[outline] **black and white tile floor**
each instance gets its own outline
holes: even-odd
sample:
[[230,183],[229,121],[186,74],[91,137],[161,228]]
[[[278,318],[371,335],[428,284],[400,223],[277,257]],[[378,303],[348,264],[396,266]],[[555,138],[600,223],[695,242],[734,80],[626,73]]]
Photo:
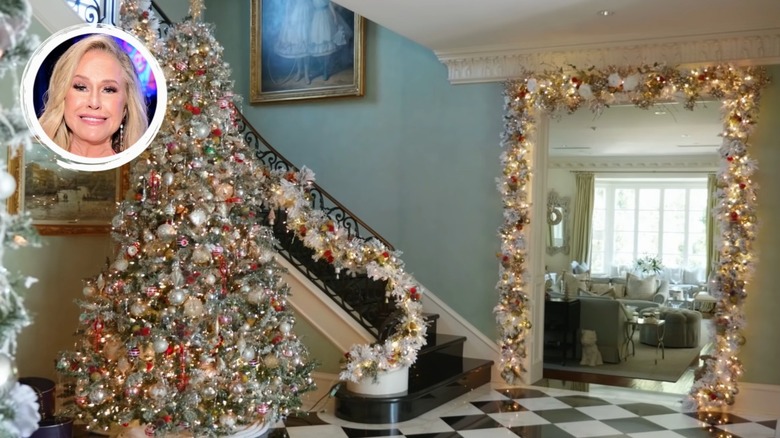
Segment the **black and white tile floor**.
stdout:
[[593,437],[609,438],[622,437],[645,438],[715,437],[722,438],[780,438],[778,431],[778,419],[764,416],[739,414],[730,415],[727,424],[710,426],[698,420],[696,412],[683,412],[679,402],[680,396],[666,397],[639,391],[609,389],[584,392],[542,387],[511,387],[493,384],[488,384],[410,421],[394,424],[360,424],[343,421],[333,416],[333,399],[329,400],[324,408],[316,412],[289,418],[274,425],[264,436],[270,438],[347,438],[364,437],[429,438],[503,438],[507,437],[548,438]]

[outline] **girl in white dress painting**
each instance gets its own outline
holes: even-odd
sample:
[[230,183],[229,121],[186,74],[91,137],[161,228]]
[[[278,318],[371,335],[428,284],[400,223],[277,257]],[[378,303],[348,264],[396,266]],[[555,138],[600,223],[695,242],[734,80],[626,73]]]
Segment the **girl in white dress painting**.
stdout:
[[282,21],[278,37],[274,45],[274,51],[278,56],[289,59],[294,60],[294,68],[292,74],[297,76],[296,80],[301,80],[305,75],[308,81],[309,32],[311,24],[313,8],[312,0],[285,0],[285,4],[286,8],[282,17]]

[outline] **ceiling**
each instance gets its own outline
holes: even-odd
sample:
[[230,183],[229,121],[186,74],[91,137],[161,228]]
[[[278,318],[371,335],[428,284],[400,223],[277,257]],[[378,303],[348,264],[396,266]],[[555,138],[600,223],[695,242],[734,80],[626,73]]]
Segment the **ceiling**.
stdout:
[[[439,54],[504,50],[518,50],[534,52],[583,46],[619,44],[699,37],[725,36],[729,34],[764,33],[767,29],[780,29],[780,1],[774,0],[543,0],[334,0],[339,4]],[[603,16],[598,13],[604,10],[612,11],[613,15]]]
[[[631,66],[634,60],[657,57],[671,65],[682,65],[700,58],[743,62],[752,59],[765,64],[780,62],[780,0],[543,0],[334,0],[339,4],[394,32],[432,50],[449,68],[451,83],[490,81],[502,81],[518,71],[516,63],[527,70],[538,68],[550,69],[576,63],[615,65],[614,60]],[[713,102],[690,111],[671,104],[648,110],[627,106],[609,108],[599,116],[585,109],[550,122],[550,157],[659,156],[714,156],[722,140],[718,135],[722,127],[718,104]],[[599,12],[607,10],[612,14],[605,16]],[[660,108],[665,114],[655,114]]]
[[632,105],[614,106],[606,109],[598,115],[587,109],[581,109],[570,115],[565,115],[550,121],[549,138],[549,156],[554,157],[624,157],[641,155],[646,157],[671,156],[715,156],[722,140],[719,135],[722,130],[723,123],[718,102],[700,103],[694,110],[688,110],[678,104],[663,104],[647,109],[642,109]]

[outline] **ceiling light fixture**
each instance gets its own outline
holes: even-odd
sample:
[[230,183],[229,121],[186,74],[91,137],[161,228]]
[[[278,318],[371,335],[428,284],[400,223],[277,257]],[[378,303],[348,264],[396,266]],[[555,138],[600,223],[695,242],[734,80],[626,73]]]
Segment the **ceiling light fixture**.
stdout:
[[608,10],[604,9],[606,10],[601,10],[596,13],[599,15],[605,17],[610,16],[615,14],[615,12],[610,10]]

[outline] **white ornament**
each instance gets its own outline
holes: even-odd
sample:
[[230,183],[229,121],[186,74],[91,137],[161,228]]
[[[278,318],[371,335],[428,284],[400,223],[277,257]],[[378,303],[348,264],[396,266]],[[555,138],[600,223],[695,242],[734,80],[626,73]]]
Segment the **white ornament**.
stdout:
[[171,172],[165,172],[163,176],[163,181],[165,184],[170,186],[171,185],[174,183],[174,174]]
[[4,353],[0,353],[0,395],[4,394],[13,387],[16,382],[17,371],[12,358]]
[[157,228],[157,236],[162,239],[169,239],[175,236],[176,232],[176,228],[172,224],[164,223]]
[[623,83],[623,87],[624,91],[632,91],[638,86],[640,78],[638,74],[634,74],[625,78],[624,82]]
[[188,215],[191,222],[197,227],[201,226],[206,221],[207,217],[206,212],[201,209],[197,209],[193,211]]
[[617,88],[621,85],[622,81],[621,76],[617,73],[613,73],[608,76],[608,82],[609,86],[613,88]]
[[169,344],[167,340],[163,338],[156,338],[153,342],[153,348],[156,353],[161,353],[165,352],[168,348]]
[[138,317],[144,314],[146,310],[146,306],[144,303],[140,302],[134,302],[130,307],[130,314],[136,317]]
[[248,362],[253,360],[255,357],[255,353],[256,355],[254,348],[250,347],[243,349],[241,353],[243,359]]
[[181,289],[175,289],[168,293],[168,299],[169,303],[175,305],[179,305],[183,303],[186,297],[186,293]]
[[532,78],[531,78],[527,80],[526,85],[526,87],[530,93],[535,91],[537,87],[537,83],[536,79]]
[[162,382],[157,382],[151,387],[149,392],[152,398],[158,400],[164,399],[167,394],[167,389]]
[[127,260],[123,258],[119,259],[118,259],[112,264],[112,268],[116,270],[121,272],[126,270],[128,266],[129,265]]
[[184,304],[184,312],[187,316],[195,318],[200,317],[203,313],[204,308],[203,304],[201,300],[195,297],[189,297]]
[[583,98],[588,99],[589,99],[593,98],[593,94],[591,86],[588,84],[581,84],[579,88],[579,93]]
[[292,326],[289,322],[285,321],[279,325],[279,327],[280,331],[284,334],[286,335],[290,333],[292,328]]
[[6,199],[10,197],[15,192],[16,188],[16,182],[14,177],[5,171],[0,171],[0,199]]

